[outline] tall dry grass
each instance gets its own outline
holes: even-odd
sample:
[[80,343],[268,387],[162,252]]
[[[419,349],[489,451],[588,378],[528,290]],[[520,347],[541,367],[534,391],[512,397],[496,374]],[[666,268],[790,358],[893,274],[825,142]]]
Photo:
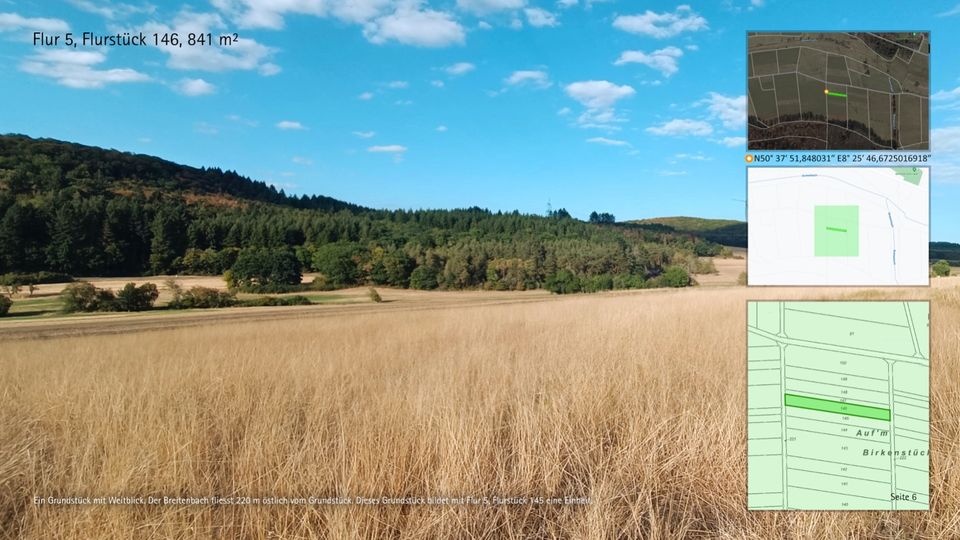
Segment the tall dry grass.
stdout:
[[[933,298],[932,353],[932,512],[746,512],[745,507],[745,300],[749,298],[836,298],[838,291],[726,289],[652,292],[633,296],[591,295],[537,303],[223,325],[120,335],[0,343],[0,530],[9,538],[254,538],[960,538],[959,413],[960,290],[953,288],[868,293],[872,298]],[[361,496],[590,497],[587,505],[471,505],[37,506],[32,496]]]

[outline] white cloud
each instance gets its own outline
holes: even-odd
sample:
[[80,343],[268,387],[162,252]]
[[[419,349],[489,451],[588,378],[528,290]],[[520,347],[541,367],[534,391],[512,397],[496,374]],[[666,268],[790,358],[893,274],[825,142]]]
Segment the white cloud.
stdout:
[[674,74],[678,71],[678,59],[683,56],[683,51],[677,47],[669,46],[664,48],[656,50],[650,53],[634,50],[628,51],[624,51],[614,63],[616,65],[622,65],[630,63],[639,63],[647,66],[660,72],[663,76],[668,77]]
[[277,74],[281,72],[283,68],[273,63],[269,62],[262,64],[258,67],[258,71],[261,75],[266,76],[272,76]]
[[140,6],[122,3],[116,3],[104,0],[96,2],[89,0],[69,0],[69,2],[77,8],[83,11],[99,15],[109,20],[124,18],[134,14],[145,13],[153,13],[157,10],[155,6],[147,4]]
[[230,114],[226,116],[226,119],[231,121],[237,123],[251,127],[255,127],[259,124],[257,121],[244,118],[236,114]]
[[514,30],[519,30],[523,28],[523,24],[521,20],[518,18],[513,18],[510,23],[510,28]]
[[373,131],[353,131],[352,134],[358,137],[368,139],[373,137],[377,134]]
[[579,126],[585,128],[592,128],[603,129],[609,131],[619,131],[621,128],[616,124],[626,122],[626,119],[620,116],[614,108],[607,108],[605,109],[588,109],[579,115],[576,121]]
[[218,128],[206,122],[201,121],[194,123],[194,131],[201,134],[208,135],[217,135],[219,132]]
[[474,14],[481,15],[502,11],[513,11],[523,8],[526,4],[526,0],[456,0],[457,7],[463,10]]
[[952,101],[956,99],[960,99],[960,85],[952,90],[941,90],[929,97],[934,101]]
[[409,83],[406,81],[402,81],[398,80],[396,81],[392,81],[386,84],[387,87],[393,89],[405,89],[409,87]]
[[362,93],[357,96],[359,100],[371,100],[374,96],[375,95],[371,92],[367,91]]
[[960,126],[950,126],[941,128],[935,128],[930,131],[931,142],[929,147],[936,153],[931,169],[931,180],[937,183],[946,184],[960,184]]
[[363,34],[371,43],[382,44],[392,40],[402,44],[424,47],[442,47],[455,44],[463,44],[465,40],[465,30],[449,13],[427,9],[423,10],[403,4],[392,14],[378,18],[365,24]]
[[938,156],[960,154],[960,126],[951,126],[953,127],[935,128],[930,131],[931,140],[931,149],[935,150]]
[[38,51],[24,60],[20,65],[21,70],[30,74],[54,79],[57,83],[67,87],[88,89],[101,88],[109,84],[120,83],[143,82],[151,80],[149,76],[129,68],[96,69],[95,66],[106,61],[106,54],[100,51],[77,51],[61,49],[47,49]]
[[960,14],[960,4],[957,5],[950,9],[946,11],[942,12],[937,15],[939,17],[947,17],[956,15]]
[[656,135],[669,136],[684,136],[688,135],[705,136],[710,135],[713,131],[712,125],[704,121],[688,119],[674,119],[657,126],[648,127],[645,131]]
[[565,90],[568,96],[581,103],[586,109],[577,119],[577,123],[583,128],[597,128],[609,130],[619,130],[616,124],[626,121],[618,115],[614,107],[620,100],[633,96],[636,92],[633,88],[627,85],[617,85],[605,80],[592,80],[590,81],[580,81],[566,85]]
[[463,44],[465,37],[465,31],[449,12],[431,10],[425,0],[210,0],[215,8],[228,17],[240,28],[258,28],[279,29],[284,27],[284,17],[288,15],[305,15],[326,18],[332,18],[348,23],[361,25],[364,36],[373,43],[380,44],[393,41],[409,45],[425,47],[439,47],[454,44]]
[[689,172],[682,170],[671,170],[662,170],[657,173],[661,176],[686,176]]
[[475,70],[475,65],[471,63],[467,62],[459,62],[445,67],[444,70],[447,74],[453,76],[457,76],[465,74]]
[[719,119],[724,127],[728,129],[734,129],[743,128],[746,124],[746,95],[734,96],[727,96],[714,92],[710,92],[708,97],[698,102],[697,105],[707,105],[710,116],[715,119]]
[[393,145],[371,146],[367,148],[367,152],[378,153],[404,153],[408,150],[407,147],[401,145],[397,145]]
[[578,0],[558,0],[556,3],[559,8],[565,9],[572,8],[578,4]]
[[700,152],[696,153],[697,154],[681,153],[675,154],[674,157],[677,160],[706,161],[712,161],[712,158],[706,156]]
[[313,165],[313,161],[309,158],[304,157],[300,156],[295,156],[290,160],[295,164],[307,166]]
[[175,86],[176,91],[184,95],[191,96],[199,96],[213,94],[216,90],[216,86],[200,78],[195,79],[183,78]]
[[566,94],[586,107],[592,109],[598,109],[612,107],[620,100],[635,95],[635,90],[627,85],[617,85],[605,80],[591,80],[589,81],[581,81],[569,84],[565,88]]
[[751,0],[751,6],[754,7],[763,7],[765,3],[765,0]]
[[570,108],[568,107],[563,107],[556,112],[560,116],[564,116],[568,115],[572,112]]
[[16,13],[0,13],[0,32],[23,30],[46,32],[65,32],[69,30],[69,25],[64,20],[49,18],[32,18],[24,17]]
[[699,51],[699,46],[695,44],[689,44],[683,47],[689,51]]
[[408,99],[403,99],[405,100],[397,100],[393,103],[399,106],[408,106],[413,104],[413,101]]
[[504,83],[511,86],[520,86],[527,85],[539,88],[546,88],[552,85],[546,72],[539,70],[521,70],[513,72],[508,78],[504,79]]
[[284,130],[302,130],[307,129],[299,121],[283,120],[278,122],[275,126],[279,129]]
[[288,13],[307,14],[322,16],[326,15],[325,2],[316,0],[295,0],[284,2],[270,2],[266,0],[212,0],[211,3],[217,8],[230,16],[232,20],[242,28],[260,28],[279,29],[283,27],[283,16]]
[[490,24],[485,21],[480,21],[477,25],[478,29],[483,30],[489,30],[493,28]]
[[438,132],[447,132],[448,130],[447,126],[443,125],[439,125],[434,129]]
[[695,12],[688,5],[680,5],[672,12],[657,13],[649,10],[639,15],[618,16],[613,23],[614,27],[627,32],[645,35],[659,39],[672,37],[684,32],[690,32],[708,29],[707,20]]
[[540,8],[527,8],[523,10],[529,24],[534,27],[553,27],[559,24],[555,15],[550,12]]
[[[275,50],[262,44],[251,38],[244,36],[229,47],[198,47],[166,45],[160,44],[157,48],[168,55],[167,66],[172,69],[217,72],[237,70],[256,70],[265,75],[273,75],[280,71],[280,67],[269,61]],[[171,24],[160,23],[153,21],[142,26],[139,30],[148,35],[155,33],[162,34],[176,32],[183,37],[190,33],[199,34],[211,33],[216,35],[228,27],[219,13],[199,13],[184,9],[175,16]]]
[[724,137],[716,141],[718,143],[727,147],[735,148],[736,147],[743,147],[746,143],[746,137],[740,136],[727,136],[729,137]]
[[433,80],[429,83],[433,86],[437,88],[443,88],[445,85],[444,81],[440,80]]
[[290,14],[323,17],[332,17],[349,23],[363,23],[384,14],[395,2],[391,0],[225,0],[212,0],[212,4],[218,9],[228,15],[240,28],[260,28],[279,29],[284,26],[284,16]]
[[605,138],[606,137],[594,137],[586,139],[586,142],[591,143],[611,146],[628,147],[632,146],[628,142],[621,140]]

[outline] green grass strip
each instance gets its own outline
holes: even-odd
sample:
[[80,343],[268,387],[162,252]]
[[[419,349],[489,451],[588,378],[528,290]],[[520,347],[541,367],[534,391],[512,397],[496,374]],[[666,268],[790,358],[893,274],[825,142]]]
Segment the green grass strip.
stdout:
[[784,405],[788,407],[832,413],[836,414],[866,418],[885,421],[889,421],[891,417],[890,410],[888,409],[838,401],[791,394],[784,394]]
[[844,233],[848,232],[847,229],[827,226],[826,229],[830,231],[839,232],[844,232]]
[[831,96],[847,98],[847,94],[843,93],[835,92],[828,92],[827,95]]

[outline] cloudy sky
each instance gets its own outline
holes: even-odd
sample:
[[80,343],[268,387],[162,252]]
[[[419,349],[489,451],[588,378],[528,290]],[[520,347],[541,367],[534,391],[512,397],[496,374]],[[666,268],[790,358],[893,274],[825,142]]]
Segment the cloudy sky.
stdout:
[[[694,4],[599,0],[198,0],[188,3],[84,0],[0,1],[0,130],[145,153],[196,166],[218,166],[273,183],[291,193],[324,194],[375,208],[480,207],[542,213],[550,203],[584,219],[592,210],[612,212],[620,219],[670,215],[742,218],[745,187],[745,30],[892,30],[932,30],[933,240],[960,240],[960,80],[959,39],[960,5],[916,3],[905,11],[900,2],[798,2],[782,0],[729,0]],[[192,47],[38,47],[31,44],[34,31],[108,34],[120,32],[238,35],[235,45]]]

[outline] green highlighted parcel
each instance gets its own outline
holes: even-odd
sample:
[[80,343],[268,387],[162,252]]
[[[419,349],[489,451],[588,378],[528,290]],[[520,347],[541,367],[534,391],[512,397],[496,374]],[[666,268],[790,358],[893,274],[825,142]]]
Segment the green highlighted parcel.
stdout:
[[784,406],[838,414],[886,421],[890,421],[890,410],[885,408],[874,407],[838,401],[791,394],[784,394]]
[[855,205],[837,206],[824,206],[815,206],[814,217],[814,254],[818,257],[855,257],[859,255],[859,207]]

